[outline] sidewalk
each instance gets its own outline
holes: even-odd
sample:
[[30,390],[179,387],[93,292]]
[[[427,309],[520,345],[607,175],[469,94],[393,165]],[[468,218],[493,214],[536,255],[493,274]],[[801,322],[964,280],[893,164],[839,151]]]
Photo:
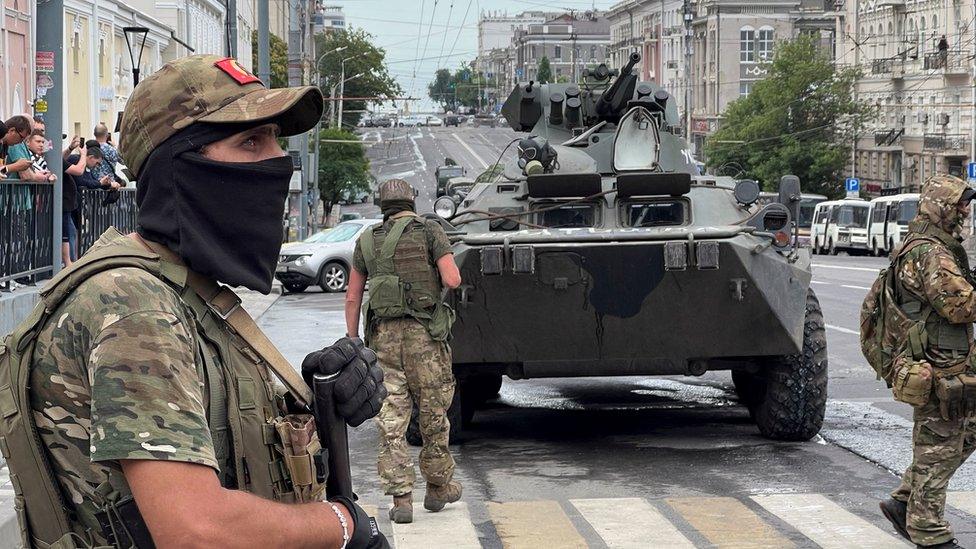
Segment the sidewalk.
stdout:
[[[14,497],[14,491],[10,479],[8,469],[4,463],[0,469],[0,549],[16,549],[21,547],[19,529],[15,512],[13,507]],[[269,296],[243,288],[234,288],[235,292],[241,298],[243,307],[251,316],[257,320],[272,306],[282,293],[280,284],[276,281]],[[32,294],[34,298],[18,298],[22,299],[35,299],[40,286],[20,288],[16,291],[23,295]],[[0,305],[4,302],[0,298]]]

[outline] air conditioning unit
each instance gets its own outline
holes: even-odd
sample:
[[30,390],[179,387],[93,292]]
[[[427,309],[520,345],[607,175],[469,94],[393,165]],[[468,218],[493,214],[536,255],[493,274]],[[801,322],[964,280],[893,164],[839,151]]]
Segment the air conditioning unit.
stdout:
[[921,113],[918,113],[917,120],[919,124],[927,124],[928,122],[928,114],[923,112],[919,112]]
[[945,113],[940,113],[937,119],[937,123],[944,126],[949,124],[950,120],[950,118],[949,114]]

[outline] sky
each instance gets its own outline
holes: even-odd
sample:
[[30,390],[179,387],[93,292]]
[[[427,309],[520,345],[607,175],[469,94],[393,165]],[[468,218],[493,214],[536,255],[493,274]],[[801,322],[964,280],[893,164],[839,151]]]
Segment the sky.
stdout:
[[454,69],[474,59],[477,54],[477,25],[480,13],[491,11],[506,11],[511,15],[530,10],[546,10],[559,11],[609,8],[620,0],[329,0],[325,4],[343,6],[347,26],[361,28],[372,34],[376,45],[385,49],[389,73],[397,79],[407,96],[422,99],[411,108],[414,112],[434,110],[434,106],[427,96],[427,86],[438,68]]

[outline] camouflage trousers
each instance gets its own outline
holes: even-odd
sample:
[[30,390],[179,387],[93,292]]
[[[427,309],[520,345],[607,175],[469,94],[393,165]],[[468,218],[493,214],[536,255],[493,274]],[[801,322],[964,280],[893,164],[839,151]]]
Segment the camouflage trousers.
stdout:
[[951,527],[944,517],[946,493],[949,480],[958,468],[976,450],[976,420],[971,418],[948,421],[941,418],[937,403],[933,398],[926,405],[914,408],[913,453],[913,462],[904,474],[900,485],[892,494],[893,499],[908,503],[907,528],[914,543],[921,545],[934,545],[954,539]]
[[419,461],[421,473],[428,483],[444,485],[452,480],[455,464],[448,447],[450,424],[446,413],[452,401],[455,388],[450,349],[447,343],[433,340],[423,325],[411,318],[380,320],[370,337],[370,347],[376,352],[385,377],[384,381],[389,393],[376,419],[379,432],[378,472],[386,494],[396,496],[411,492],[415,481],[415,471],[405,434],[411,417],[413,402],[418,404],[420,429],[423,440]]

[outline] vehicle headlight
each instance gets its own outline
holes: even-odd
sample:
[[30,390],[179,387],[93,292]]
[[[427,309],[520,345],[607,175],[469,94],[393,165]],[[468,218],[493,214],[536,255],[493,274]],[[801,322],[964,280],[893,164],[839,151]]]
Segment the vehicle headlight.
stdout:
[[299,256],[295,262],[296,266],[304,266],[310,256],[306,255],[301,255],[303,256]]
[[437,199],[434,203],[434,210],[435,214],[443,219],[448,219],[454,216],[457,209],[457,205],[453,198],[446,196],[444,196]]

